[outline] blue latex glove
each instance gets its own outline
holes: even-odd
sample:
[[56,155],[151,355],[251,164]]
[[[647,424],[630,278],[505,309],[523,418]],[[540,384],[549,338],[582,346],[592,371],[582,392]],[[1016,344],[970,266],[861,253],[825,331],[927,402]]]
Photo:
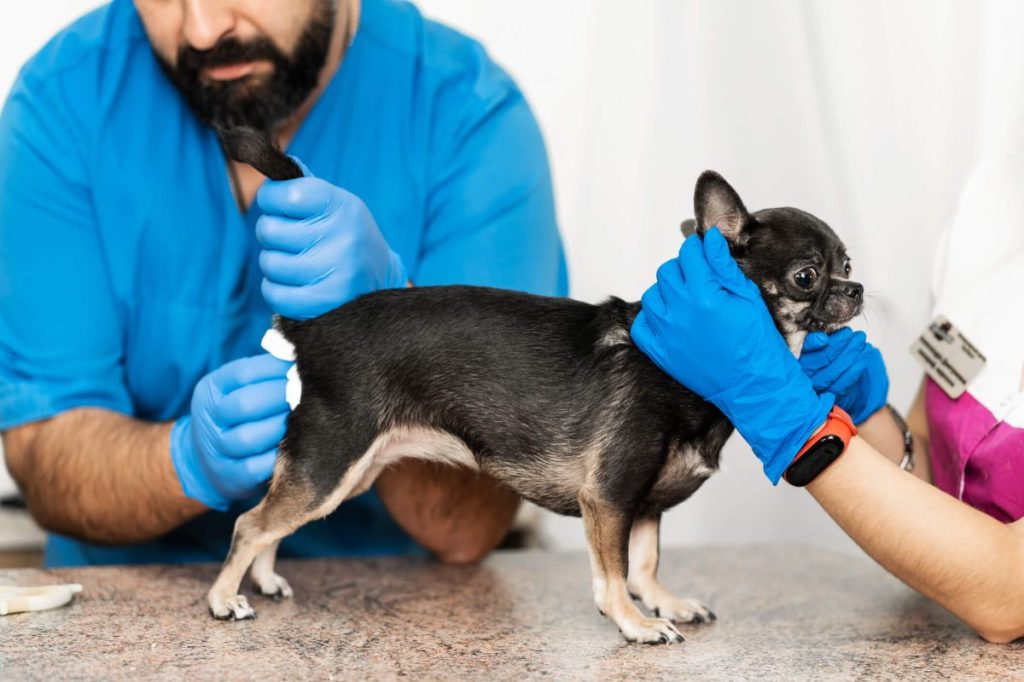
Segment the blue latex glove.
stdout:
[[202,378],[194,389],[190,413],[174,423],[171,434],[171,458],[185,494],[213,509],[226,510],[232,501],[251,497],[271,475],[277,455],[277,445],[284,435],[289,408],[285,398],[286,374],[291,364],[265,354],[231,361]]
[[811,380],[816,391],[833,393],[838,405],[849,413],[855,424],[860,424],[886,404],[889,382],[882,356],[876,348],[867,342],[865,333],[844,327],[830,335],[820,332],[813,332],[806,337],[799,362],[804,372]]
[[373,290],[406,287],[408,277],[399,256],[390,249],[368,209],[357,196],[313,176],[284,181],[265,181],[257,194],[257,202],[263,214],[257,222],[256,235],[263,248],[258,261],[264,275],[262,295],[274,311],[288,318],[303,320],[318,316]]
[[720,408],[750,445],[774,485],[807,440],[824,422],[835,400],[830,394],[818,395],[775,326],[758,289],[739,269],[719,230],[711,228],[702,239],[695,234],[684,241],[678,256],[659,267],[656,283],[643,294],[642,307],[630,330],[635,344],[671,377]]

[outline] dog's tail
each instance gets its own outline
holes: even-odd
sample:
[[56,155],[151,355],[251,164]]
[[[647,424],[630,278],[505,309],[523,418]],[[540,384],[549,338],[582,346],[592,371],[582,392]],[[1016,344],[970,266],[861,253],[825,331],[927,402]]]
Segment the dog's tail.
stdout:
[[[217,128],[217,132],[226,153],[233,159],[239,162],[249,164],[268,178],[275,181],[295,179],[303,176],[303,171],[297,163],[281,151],[273,141],[268,133],[248,127],[240,126],[228,129]],[[297,323],[275,315],[273,324],[288,338],[291,330]]]
[[281,151],[266,132],[243,126],[217,130],[225,151],[232,159],[250,165],[271,180],[287,180],[302,177],[304,173],[296,162]]

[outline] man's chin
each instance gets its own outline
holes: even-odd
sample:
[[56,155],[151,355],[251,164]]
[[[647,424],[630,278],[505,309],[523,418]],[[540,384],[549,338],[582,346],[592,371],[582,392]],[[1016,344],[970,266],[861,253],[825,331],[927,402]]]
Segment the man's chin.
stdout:
[[[204,97],[192,107],[197,116],[206,123],[216,128],[230,128],[240,126],[269,130],[279,121],[291,115],[292,107],[285,106],[271,93],[265,87],[260,78],[250,76],[232,82],[217,84],[216,94]],[[207,88],[208,93],[215,88]]]
[[260,101],[272,96],[267,90],[267,79],[265,75],[259,74],[250,74],[227,80],[203,77],[201,81],[203,89],[210,93],[209,98],[222,100],[218,106],[244,106],[253,102]]

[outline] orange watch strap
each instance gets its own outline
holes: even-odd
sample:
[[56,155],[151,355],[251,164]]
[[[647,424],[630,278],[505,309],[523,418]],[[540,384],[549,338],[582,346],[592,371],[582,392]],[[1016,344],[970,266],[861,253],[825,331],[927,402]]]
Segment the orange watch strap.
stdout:
[[834,404],[823,426],[811,436],[794,458],[790,465],[794,464],[814,445],[827,435],[834,435],[840,438],[844,444],[844,452],[850,441],[858,432],[849,414]]

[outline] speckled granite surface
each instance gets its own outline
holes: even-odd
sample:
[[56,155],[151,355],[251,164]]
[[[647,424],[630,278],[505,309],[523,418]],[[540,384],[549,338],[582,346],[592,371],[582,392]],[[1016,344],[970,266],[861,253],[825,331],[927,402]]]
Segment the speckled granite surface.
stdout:
[[0,678],[5,680],[83,678],[242,679],[484,678],[667,679],[1004,679],[1024,677],[1024,643],[1002,646],[984,643],[950,615],[910,591],[867,560],[801,547],[670,549],[661,560],[663,581],[680,595],[700,598],[720,616],[714,625],[680,626],[687,642],[672,646],[627,645],[612,624],[599,616],[591,600],[587,558],[583,554],[501,553],[477,567],[446,567],[421,559],[282,561],[279,569],[297,591],[294,600],[276,603],[260,597],[249,597],[260,615],[255,621],[217,622],[208,617],[203,597],[218,568],[212,565],[89,569],[0,571],[0,584],[83,583],[85,590],[71,606],[56,611],[0,617]]

